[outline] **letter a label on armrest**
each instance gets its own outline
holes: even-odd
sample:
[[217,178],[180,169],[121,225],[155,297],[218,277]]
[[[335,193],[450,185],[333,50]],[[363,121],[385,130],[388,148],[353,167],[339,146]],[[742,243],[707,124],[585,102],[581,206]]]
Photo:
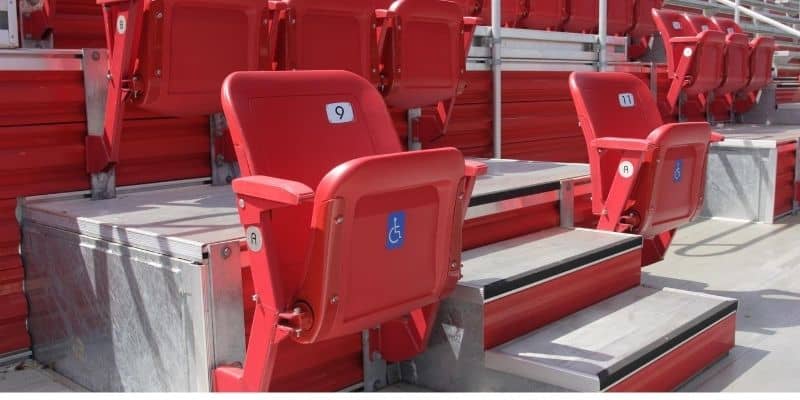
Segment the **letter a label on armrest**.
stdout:
[[329,123],[334,124],[340,124],[349,123],[354,120],[354,114],[352,106],[349,102],[341,102],[339,103],[332,103],[326,105],[326,110],[327,116]]

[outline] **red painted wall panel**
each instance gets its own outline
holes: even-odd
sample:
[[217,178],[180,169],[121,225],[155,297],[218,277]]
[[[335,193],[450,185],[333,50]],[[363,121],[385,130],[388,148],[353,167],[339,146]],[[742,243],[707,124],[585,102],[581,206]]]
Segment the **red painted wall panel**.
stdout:
[[775,186],[776,187],[774,213],[775,217],[789,212],[793,209],[794,205],[795,184],[796,143],[789,143],[781,144],[778,149],[777,172]]

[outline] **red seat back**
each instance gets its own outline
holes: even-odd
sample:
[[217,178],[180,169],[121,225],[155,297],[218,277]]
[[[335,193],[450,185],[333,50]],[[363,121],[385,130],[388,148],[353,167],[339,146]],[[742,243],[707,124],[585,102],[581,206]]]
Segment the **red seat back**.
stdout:
[[276,65],[278,70],[346,70],[357,74],[375,83],[379,82],[375,8],[374,0],[285,0],[288,7],[286,18],[277,24]]
[[559,30],[563,25],[569,16],[567,5],[567,0],[529,0],[527,6],[527,14],[520,22],[520,26],[528,29],[549,30]]
[[[221,111],[219,91],[226,76],[234,71],[257,70],[261,67],[259,56],[266,45],[264,38],[264,2],[257,0],[233,0],[215,3],[204,0],[163,0],[158,2],[146,1],[142,2],[145,11],[136,72],[140,85],[134,101],[143,108],[171,115],[203,115]],[[124,30],[117,23],[117,31]]]
[[564,31],[580,33],[591,33],[597,31],[598,19],[598,11],[599,9],[598,0],[567,0],[568,6],[568,17],[563,27]]
[[[568,10],[569,16],[564,26],[564,31],[583,33],[594,33],[598,31],[599,4],[598,0],[568,0]],[[634,21],[634,0],[609,0],[607,11],[607,31],[609,35],[624,35],[632,28]]]
[[[596,138],[619,137],[631,139],[644,139],[655,129],[664,124],[657,104],[650,93],[650,89],[639,79],[624,73],[609,73],[601,75],[575,74],[569,81],[580,123],[588,149]],[[602,196],[593,196],[593,208],[597,214],[603,209],[603,202],[607,195],[616,172],[616,168],[619,163],[619,155],[603,155],[597,152],[589,151],[589,159],[592,172],[592,184],[594,193],[602,193]],[[630,94],[637,100],[634,107],[620,108],[620,95]]]
[[750,42],[750,60],[751,78],[749,83],[743,90],[747,92],[754,92],[760,90],[772,81],[772,73],[773,61],[775,50],[775,39],[768,37],[757,37]]
[[739,24],[738,24],[732,19],[728,18],[716,17],[711,18],[717,26],[724,32],[727,34],[736,33],[741,33],[741,34],[745,33]]
[[636,0],[634,7],[634,24],[629,34],[635,39],[652,36],[657,30],[652,17],[652,10],[661,8],[662,4],[662,0]]
[[[455,148],[403,154],[387,108],[377,90],[366,80],[345,70],[236,73],[226,81],[223,94],[224,106],[243,176],[261,175],[298,181],[316,190],[313,204],[276,209],[270,213],[274,242],[265,244],[276,255],[284,293],[309,304],[314,313],[314,329],[299,341],[316,341],[356,332],[400,316],[410,310],[437,302],[446,288],[454,243],[459,243],[460,223],[463,219],[457,194],[464,183],[464,159]],[[397,236],[387,237],[395,227]],[[426,176],[436,177],[424,182]]]
[[[687,76],[692,80],[684,85],[684,92],[690,95],[702,94],[718,88],[722,83],[724,75],[724,64],[725,36],[722,32],[707,30],[697,33],[690,19],[684,14],[670,10],[659,10],[653,9],[652,13],[654,21],[660,33],[665,46],[669,70],[671,74],[676,73],[680,60],[687,55],[692,58]],[[687,47],[695,46],[694,51],[687,51]]]
[[[339,164],[364,156],[401,152],[402,148],[382,99],[372,86],[363,86],[359,80],[356,87],[347,87],[341,74],[331,72],[327,74],[315,73],[313,80],[306,74],[242,75],[227,87],[229,101],[234,102],[228,107],[235,107],[236,121],[230,121],[231,112],[226,112],[242,176],[264,175],[301,182],[312,188],[316,187],[327,173]],[[283,268],[302,270],[306,261],[310,239],[309,228],[313,206],[306,204],[273,211],[272,221],[275,232],[274,250]],[[332,104],[347,100],[360,111],[353,124],[329,125],[325,111],[325,104]],[[297,288],[300,276],[286,275],[285,288]],[[321,83],[319,79],[324,77],[337,78],[328,82]]]
[[[593,191],[593,211],[598,214],[609,208],[609,202],[622,202],[627,214],[633,214],[640,220],[635,232],[651,237],[690,221],[697,212],[701,203],[705,173],[706,154],[710,139],[710,126],[704,123],[670,124],[664,125],[656,102],[649,89],[641,79],[626,73],[575,72],[570,77],[570,87],[589,151]],[[624,178],[619,172],[621,158],[627,150],[620,151],[605,149],[600,153],[594,145],[595,140],[601,138],[618,140],[635,139],[648,144],[643,147],[653,149],[651,160],[643,153],[644,160],[629,198],[609,198],[613,183]]]
[[464,24],[462,7],[450,1],[428,0],[396,0],[389,9],[393,13],[393,23],[385,34],[386,39],[382,46],[383,76],[385,101],[389,106],[404,109],[427,106],[455,96],[466,69],[466,58],[464,44]]
[[686,14],[686,18],[690,23],[696,35],[706,31],[722,32],[726,34],[726,38],[724,54],[723,80],[715,92],[718,94],[725,94],[734,93],[743,88],[747,83],[750,77],[749,72],[749,48],[748,39],[746,35],[739,33],[727,33],[710,18],[703,15],[695,14]]
[[[516,27],[521,19],[528,14],[527,4],[526,0],[501,0],[501,25],[508,27]],[[491,25],[492,13],[491,4],[491,0],[485,0],[479,16],[483,25]]]

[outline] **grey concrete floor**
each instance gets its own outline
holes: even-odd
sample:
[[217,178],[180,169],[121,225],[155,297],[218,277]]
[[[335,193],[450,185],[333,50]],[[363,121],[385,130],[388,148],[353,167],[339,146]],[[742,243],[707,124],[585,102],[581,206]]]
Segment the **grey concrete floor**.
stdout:
[[8,366],[0,367],[0,393],[5,392],[77,392],[85,391],[85,389],[51,370],[44,368],[33,360],[28,360],[23,362],[13,364]]
[[644,270],[643,282],[651,286],[676,288],[735,298],[740,301],[737,323],[736,346],[729,355],[685,385],[682,390],[715,392],[722,391],[749,392],[782,391],[800,391],[800,291],[800,216],[782,218],[774,225],[749,224],[738,222],[714,220],[703,220],[681,229],[675,239],[665,260]]

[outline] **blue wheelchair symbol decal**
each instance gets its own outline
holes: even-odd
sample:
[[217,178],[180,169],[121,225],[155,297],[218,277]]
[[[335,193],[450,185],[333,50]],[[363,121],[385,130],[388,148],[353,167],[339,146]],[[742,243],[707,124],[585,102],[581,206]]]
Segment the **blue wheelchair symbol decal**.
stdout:
[[673,182],[675,183],[679,183],[682,179],[682,160],[679,159],[675,161],[675,163],[673,173]]
[[389,215],[387,223],[386,244],[386,248],[390,250],[398,249],[403,246],[405,238],[406,213],[401,211],[402,212],[394,212]]

